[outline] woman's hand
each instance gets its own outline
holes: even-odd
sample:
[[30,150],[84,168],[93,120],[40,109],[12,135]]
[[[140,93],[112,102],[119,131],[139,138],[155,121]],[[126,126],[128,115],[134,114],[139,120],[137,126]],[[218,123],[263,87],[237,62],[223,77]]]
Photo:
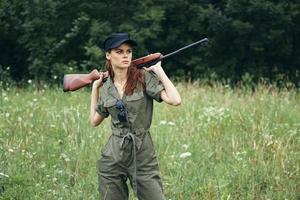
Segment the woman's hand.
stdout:
[[103,72],[99,72],[99,79],[98,79],[93,82],[93,86],[92,87],[97,89],[103,85],[104,72],[103,74]]
[[164,72],[164,71],[161,65],[161,61],[157,62],[156,64],[149,67],[148,68],[144,67],[145,70],[148,71],[153,71],[159,78]]

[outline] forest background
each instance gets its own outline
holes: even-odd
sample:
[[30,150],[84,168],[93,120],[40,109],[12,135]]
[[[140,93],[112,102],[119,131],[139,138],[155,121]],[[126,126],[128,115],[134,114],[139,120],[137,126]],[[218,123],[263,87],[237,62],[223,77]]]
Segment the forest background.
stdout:
[[166,54],[188,44],[206,37],[210,40],[209,45],[204,48],[199,47],[193,48],[163,63],[164,68],[171,77],[187,80],[216,80],[233,85],[242,82],[253,84],[260,82],[275,83],[280,86],[299,86],[300,40],[300,2],[295,0],[196,0],[147,0],[141,1],[133,0],[129,1],[105,0],[67,0],[63,1],[53,0],[0,0],[0,78],[2,85],[13,84],[20,86],[28,82],[55,84],[61,84],[63,74],[79,72],[86,73],[95,68],[102,70],[105,59],[102,49],[102,42],[111,32],[127,32],[139,43],[134,56],[136,58],[152,53],[159,52]]

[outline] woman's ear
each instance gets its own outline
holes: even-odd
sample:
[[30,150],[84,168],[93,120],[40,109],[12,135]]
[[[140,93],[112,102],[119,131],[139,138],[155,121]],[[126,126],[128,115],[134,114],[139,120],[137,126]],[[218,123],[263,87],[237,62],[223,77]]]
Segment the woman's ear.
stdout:
[[106,52],[106,59],[109,60],[110,60],[110,58],[111,56],[109,52]]

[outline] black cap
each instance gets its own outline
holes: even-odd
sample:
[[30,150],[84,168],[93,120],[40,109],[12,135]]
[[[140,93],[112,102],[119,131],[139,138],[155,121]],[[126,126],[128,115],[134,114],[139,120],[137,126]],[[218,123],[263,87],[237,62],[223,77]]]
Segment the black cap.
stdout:
[[106,38],[103,43],[103,49],[106,51],[117,47],[124,43],[127,43],[133,46],[137,46],[137,43],[133,40],[129,38],[128,34],[124,33],[113,33]]

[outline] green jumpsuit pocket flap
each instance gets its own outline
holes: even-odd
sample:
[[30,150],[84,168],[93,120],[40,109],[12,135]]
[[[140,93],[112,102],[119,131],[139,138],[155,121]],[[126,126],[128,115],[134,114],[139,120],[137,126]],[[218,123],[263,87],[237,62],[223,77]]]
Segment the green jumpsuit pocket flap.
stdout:
[[139,91],[141,92],[135,92],[131,95],[130,96],[126,96],[127,101],[136,101],[143,98],[144,96],[143,91]]

